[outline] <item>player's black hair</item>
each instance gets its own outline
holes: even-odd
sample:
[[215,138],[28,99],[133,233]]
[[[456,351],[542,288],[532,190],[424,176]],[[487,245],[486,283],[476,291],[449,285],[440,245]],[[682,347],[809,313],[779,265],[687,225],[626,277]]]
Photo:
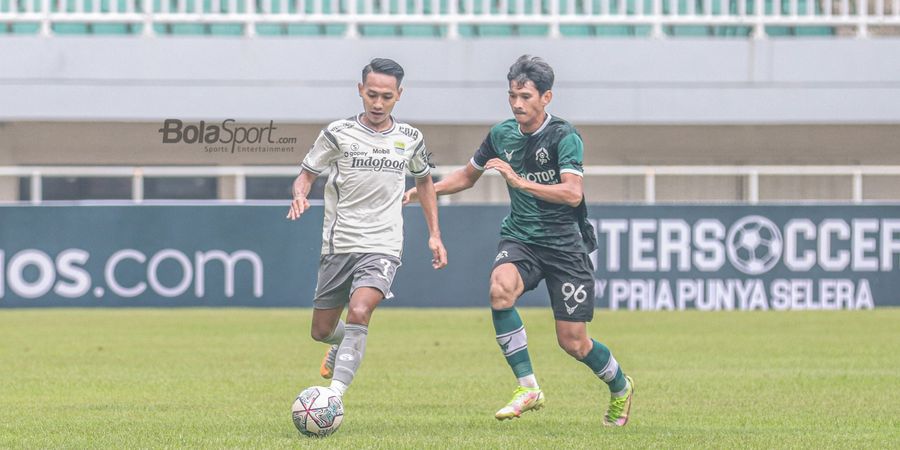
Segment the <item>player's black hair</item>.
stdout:
[[404,70],[398,63],[393,60],[384,58],[374,58],[362,69],[362,82],[365,83],[367,75],[373,72],[393,76],[397,81],[397,86],[399,87],[404,76]]
[[535,57],[526,54],[521,56],[517,60],[510,68],[507,78],[510,82],[514,81],[519,84],[523,84],[528,81],[532,81],[541,95],[552,89],[554,78],[554,74],[553,70],[548,63],[539,57]]

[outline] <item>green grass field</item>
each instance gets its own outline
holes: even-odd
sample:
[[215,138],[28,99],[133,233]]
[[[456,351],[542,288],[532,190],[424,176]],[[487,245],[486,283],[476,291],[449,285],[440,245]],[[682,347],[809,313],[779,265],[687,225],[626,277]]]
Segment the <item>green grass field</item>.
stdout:
[[162,447],[253,448],[509,448],[712,447],[895,448],[900,446],[900,309],[855,312],[641,313],[599,311],[590,327],[592,335],[608,344],[637,387],[631,423],[623,429],[607,429],[599,425],[609,392],[589,370],[557,348],[549,309],[522,309],[536,372],[547,397],[547,407],[515,421],[497,422],[492,413],[507,401],[516,383],[495,343],[487,309],[379,309],[372,322],[364,364],[345,399],[346,416],[342,429],[326,440],[299,437],[290,418],[290,405],[300,389],[322,383],[317,369],[324,346],[308,338],[310,310],[220,309],[0,310],[0,448],[155,448]]

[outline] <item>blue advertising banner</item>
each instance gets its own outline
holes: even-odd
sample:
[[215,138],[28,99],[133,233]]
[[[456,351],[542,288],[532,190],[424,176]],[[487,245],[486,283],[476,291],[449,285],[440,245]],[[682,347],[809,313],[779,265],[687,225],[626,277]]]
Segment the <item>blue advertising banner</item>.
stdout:
[[[900,206],[797,205],[755,206],[664,206],[592,205],[588,210],[597,232],[599,250],[591,255],[596,270],[595,297],[596,307],[637,310],[764,310],[863,309],[900,304]],[[309,307],[312,302],[321,245],[322,207],[314,207],[297,222],[285,220],[286,207],[266,206],[18,206],[0,207],[0,307],[95,306],[222,306]],[[508,212],[508,206],[450,206],[441,208],[441,229],[451,265],[438,272],[431,268],[425,225],[419,207],[406,207],[403,264],[393,284],[394,296],[384,306],[487,306],[489,272],[496,253],[500,221]],[[548,295],[543,284],[520,299],[520,305],[548,305]]]
[[592,208],[591,213],[598,233],[599,251],[595,256],[597,271],[596,292],[600,303],[613,309],[666,310],[696,309],[707,310],[800,310],[863,309],[900,304],[900,206],[814,206],[780,205],[776,206],[609,206]]

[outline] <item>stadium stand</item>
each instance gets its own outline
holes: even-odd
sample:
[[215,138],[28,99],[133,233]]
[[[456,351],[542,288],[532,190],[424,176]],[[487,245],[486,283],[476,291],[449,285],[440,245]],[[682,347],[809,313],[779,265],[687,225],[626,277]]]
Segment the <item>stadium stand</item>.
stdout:
[[[353,71],[340,67],[319,74],[288,58],[273,63],[273,57],[307,52],[312,60],[339,53],[354,61],[379,51],[380,42],[390,42],[402,56],[435,53],[411,66],[420,92],[400,110],[425,130],[442,172],[466,163],[489,123],[504,116],[502,101],[480,102],[506,64],[494,64],[494,59],[520,53],[517,42],[527,42],[528,52],[561,55],[559,97],[553,104],[578,126],[589,146],[586,158],[589,200],[608,202],[882,201],[900,199],[900,157],[891,143],[900,141],[895,103],[897,65],[881,57],[897,48],[892,39],[846,39],[896,34],[900,27],[900,0],[111,0],[0,0],[0,45],[9,50],[10,64],[0,72],[0,98],[12,99],[0,113],[0,201],[137,200],[273,200],[283,198],[303,150],[333,113],[321,99],[332,96],[334,86],[353,86]],[[159,146],[160,111],[189,120],[239,114],[248,109],[246,124],[262,117],[280,120],[283,133],[296,137],[297,148],[284,154],[245,154],[217,160],[189,146]],[[506,193],[501,179],[491,178],[452,202],[504,201]],[[322,107],[302,117],[278,102],[289,92]],[[472,88],[475,93],[465,108],[454,102],[438,115],[423,97],[448,100]],[[214,69],[231,58],[232,45],[245,57],[229,72]],[[175,48],[191,63],[154,64]],[[198,110],[186,99],[199,85],[208,90]],[[572,62],[589,53],[603,61]],[[438,55],[444,51],[458,60],[445,64]],[[85,91],[93,86],[116,94]],[[628,56],[639,52],[645,60],[635,61]],[[162,91],[168,102],[153,102]],[[235,100],[223,93],[243,92]],[[119,51],[125,58],[104,56]]]
[[840,29],[854,28],[857,35],[866,35],[870,26],[895,30],[900,23],[900,8],[894,0],[767,0],[760,2],[753,0],[461,0],[231,0],[3,0],[0,4],[0,32],[9,34],[124,35],[138,34],[227,36],[248,35],[275,36],[327,36],[467,38],[492,37],[635,37],[658,36],[685,37],[796,36],[830,36]]

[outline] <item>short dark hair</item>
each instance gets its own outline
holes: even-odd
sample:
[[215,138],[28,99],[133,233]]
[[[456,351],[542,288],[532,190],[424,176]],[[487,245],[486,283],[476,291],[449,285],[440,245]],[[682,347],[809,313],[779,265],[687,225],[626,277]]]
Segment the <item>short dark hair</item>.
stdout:
[[532,81],[540,94],[543,94],[552,89],[554,81],[554,74],[553,70],[548,63],[539,57],[533,57],[527,54],[520,56],[510,68],[507,78],[510,82],[514,81],[519,84],[524,84],[528,81]]
[[404,76],[404,70],[398,63],[393,60],[384,58],[374,58],[362,69],[362,82],[365,83],[367,75],[373,72],[393,76],[397,81],[397,86],[399,87]]

